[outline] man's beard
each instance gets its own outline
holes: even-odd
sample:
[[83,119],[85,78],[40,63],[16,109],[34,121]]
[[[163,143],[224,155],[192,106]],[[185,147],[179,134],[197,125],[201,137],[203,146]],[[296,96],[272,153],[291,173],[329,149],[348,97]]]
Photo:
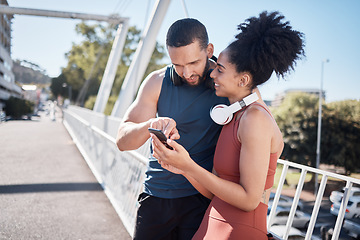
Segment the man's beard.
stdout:
[[[197,86],[201,84],[207,79],[208,73],[210,69],[210,63],[208,58],[206,59],[206,63],[203,73],[202,72],[201,76],[199,76],[199,80],[197,84],[196,85],[192,85],[188,84],[190,86]],[[183,78],[181,78],[184,83],[187,83],[187,81]]]
[[208,58],[206,61],[206,64],[203,72],[202,75],[199,80],[199,83],[203,83],[206,79],[207,78],[210,67],[210,63]]

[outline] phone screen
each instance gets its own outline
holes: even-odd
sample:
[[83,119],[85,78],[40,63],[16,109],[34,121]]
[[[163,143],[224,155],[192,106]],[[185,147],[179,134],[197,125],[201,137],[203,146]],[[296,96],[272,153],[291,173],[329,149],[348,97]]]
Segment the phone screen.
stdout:
[[152,133],[157,136],[160,141],[168,148],[172,150],[173,150],[173,148],[167,144],[167,138],[166,136],[161,130],[152,128],[148,128],[149,132]]

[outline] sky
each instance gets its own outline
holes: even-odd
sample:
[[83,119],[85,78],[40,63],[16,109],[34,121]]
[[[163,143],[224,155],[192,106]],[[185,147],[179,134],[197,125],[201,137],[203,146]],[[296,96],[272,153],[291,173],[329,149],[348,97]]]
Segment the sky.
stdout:
[[[157,41],[164,46],[167,29],[174,21],[186,17],[183,3],[184,1],[189,17],[198,19],[207,27],[210,42],[214,44],[216,57],[232,41],[237,33],[237,25],[243,22],[249,17],[256,16],[263,11],[279,11],[296,31],[304,32],[305,38],[305,51],[306,57],[298,62],[294,70],[287,76],[286,80],[272,76],[270,80],[259,87],[264,100],[273,100],[277,94],[289,89],[319,89],[322,78],[327,102],[353,99],[360,100],[360,19],[358,15],[360,11],[360,0],[320,0],[316,1],[308,0],[254,0],[250,1],[232,0],[217,1],[213,0],[172,0],[158,34]],[[80,20],[41,17],[34,16],[15,15],[12,23],[12,58],[32,62],[44,69],[50,77],[56,77],[61,73],[61,68],[66,66],[67,62],[64,54],[69,52],[73,44],[79,43],[82,39],[75,31],[75,26]],[[130,27],[135,25],[142,30],[152,13],[157,1],[153,0],[51,0],[8,0],[9,6],[16,7],[108,15],[116,13],[123,17],[129,17]]]

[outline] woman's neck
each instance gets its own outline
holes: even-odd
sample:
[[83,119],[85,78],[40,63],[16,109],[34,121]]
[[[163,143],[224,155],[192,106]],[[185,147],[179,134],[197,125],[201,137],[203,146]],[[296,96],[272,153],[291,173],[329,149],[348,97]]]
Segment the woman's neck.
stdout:
[[249,91],[245,91],[247,92],[240,93],[236,96],[229,98],[228,97],[230,104],[232,104],[236,102],[240,101],[251,94],[253,92]]

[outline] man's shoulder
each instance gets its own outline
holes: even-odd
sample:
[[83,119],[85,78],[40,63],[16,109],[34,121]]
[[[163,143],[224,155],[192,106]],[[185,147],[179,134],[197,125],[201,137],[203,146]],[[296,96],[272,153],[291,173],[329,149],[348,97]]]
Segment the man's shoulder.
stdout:
[[155,79],[162,80],[165,76],[166,71],[168,67],[169,66],[166,66],[158,70],[156,70],[149,74],[149,77],[153,79]]
[[166,65],[165,67],[154,71],[149,74],[142,84],[142,89],[146,89],[149,91],[154,91],[161,88],[163,80],[164,79],[167,67]]
[[156,84],[154,85],[159,85],[161,86],[163,79],[164,79],[167,67],[166,65],[165,67],[158,70],[156,70],[152,72],[147,76],[142,85],[151,85]]

